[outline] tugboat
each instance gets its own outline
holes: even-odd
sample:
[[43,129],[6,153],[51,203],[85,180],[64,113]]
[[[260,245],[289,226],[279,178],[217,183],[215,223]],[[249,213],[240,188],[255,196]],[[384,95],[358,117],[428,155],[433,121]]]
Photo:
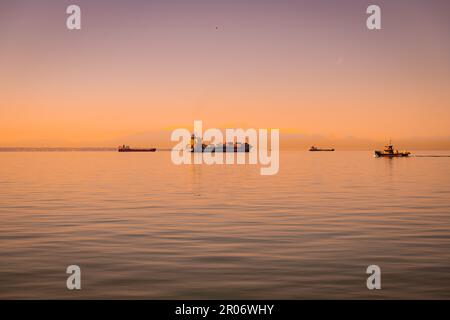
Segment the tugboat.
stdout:
[[123,145],[118,147],[118,152],[155,152],[156,150],[156,148],[129,148],[131,147],[127,145]]
[[210,153],[219,152],[244,152],[249,153],[252,147],[248,142],[242,143],[234,143],[230,142],[216,145],[212,144],[205,144],[192,133],[189,148],[190,152],[212,152]]
[[402,151],[394,150],[394,148],[390,140],[389,143],[389,144],[384,147],[386,148],[382,151],[375,151],[375,157],[390,157],[388,158],[397,157],[408,157],[412,154],[408,151]]
[[315,146],[313,146],[308,150],[313,152],[318,151],[327,151],[332,152],[330,151],[335,151],[335,149],[333,148],[319,148]]

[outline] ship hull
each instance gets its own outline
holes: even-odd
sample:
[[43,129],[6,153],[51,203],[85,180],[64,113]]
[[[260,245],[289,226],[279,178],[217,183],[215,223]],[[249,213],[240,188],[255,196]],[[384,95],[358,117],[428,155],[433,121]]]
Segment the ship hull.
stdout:
[[207,146],[203,148],[202,149],[202,150],[191,149],[191,152],[196,153],[196,152],[201,153],[227,153],[242,153],[240,152],[246,153],[250,152],[251,148],[252,147],[248,145],[244,147],[234,147],[230,148],[224,147],[213,147]]
[[380,151],[375,151],[375,156],[378,157],[394,158],[397,157],[409,157],[410,155],[410,153],[406,153],[388,154],[384,153]]
[[156,148],[144,149],[133,149],[130,148],[126,149],[118,149],[118,152],[155,152],[156,150]]

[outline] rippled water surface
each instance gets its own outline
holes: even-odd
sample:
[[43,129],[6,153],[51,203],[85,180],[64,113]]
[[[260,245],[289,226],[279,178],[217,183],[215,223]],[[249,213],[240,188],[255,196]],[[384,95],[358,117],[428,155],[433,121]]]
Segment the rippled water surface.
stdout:
[[[258,166],[243,165],[225,166],[190,165],[174,166],[168,152],[123,154],[115,152],[1,152],[0,157],[0,298],[141,298],[150,299],[191,298],[290,298],[450,298],[450,158],[375,159],[370,152],[336,152],[332,153],[282,152],[279,175],[261,177]],[[66,290],[66,267],[73,263],[82,268],[82,291]],[[366,288],[366,267],[372,264],[380,265],[382,272],[382,290],[370,291]]]

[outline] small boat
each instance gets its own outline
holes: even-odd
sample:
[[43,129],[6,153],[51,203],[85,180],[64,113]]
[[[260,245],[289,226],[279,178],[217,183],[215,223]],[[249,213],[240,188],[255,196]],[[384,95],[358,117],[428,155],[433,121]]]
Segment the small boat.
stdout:
[[335,151],[335,149],[333,148],[319,148],[315,146],[313,146],[308,150],[311,151],[327,151],[332,152],[330,151]]
[[131,147],[127,145],[123,145],[118,147],[118,152],[155,152],[156,150],[156,148],[129,148]]
[[374,152],[376,157],[390,157],[388,158],[397,157],[408,157],[412,154],[408,151],[402,151],[394,150],[394,148],[391,142],[391,140],[388,145],[386,145],[384,150],[382,151],[376,151]]

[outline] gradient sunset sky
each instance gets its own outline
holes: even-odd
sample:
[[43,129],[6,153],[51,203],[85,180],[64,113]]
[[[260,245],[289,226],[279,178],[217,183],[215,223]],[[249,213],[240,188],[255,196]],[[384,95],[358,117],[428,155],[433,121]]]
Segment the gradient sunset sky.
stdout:
[[[205,127],[281,128],[281,132],[302,136],[320,136],[331,140],[348,138],[377,140],[418,138],[450,141],[450,0],[401,0],[381,1],[345,0],[339,1],[311,0],[305,1],[267,0],[140,0],[70,0],[1,0],[0,8],[0,147],[17,146],[115,146],[122,143],[134,144],[142,136],[161,133],[161,141],[152,142],[166,146],[171,128],[192,127],[194,119],[203,120]],[[369,4],[378,4],[382,10],[382,31],[371,31],[366,28],[366,9]],[[66,28],[66,6],[78,4],[82,11],[82,30],[72,32]]]

